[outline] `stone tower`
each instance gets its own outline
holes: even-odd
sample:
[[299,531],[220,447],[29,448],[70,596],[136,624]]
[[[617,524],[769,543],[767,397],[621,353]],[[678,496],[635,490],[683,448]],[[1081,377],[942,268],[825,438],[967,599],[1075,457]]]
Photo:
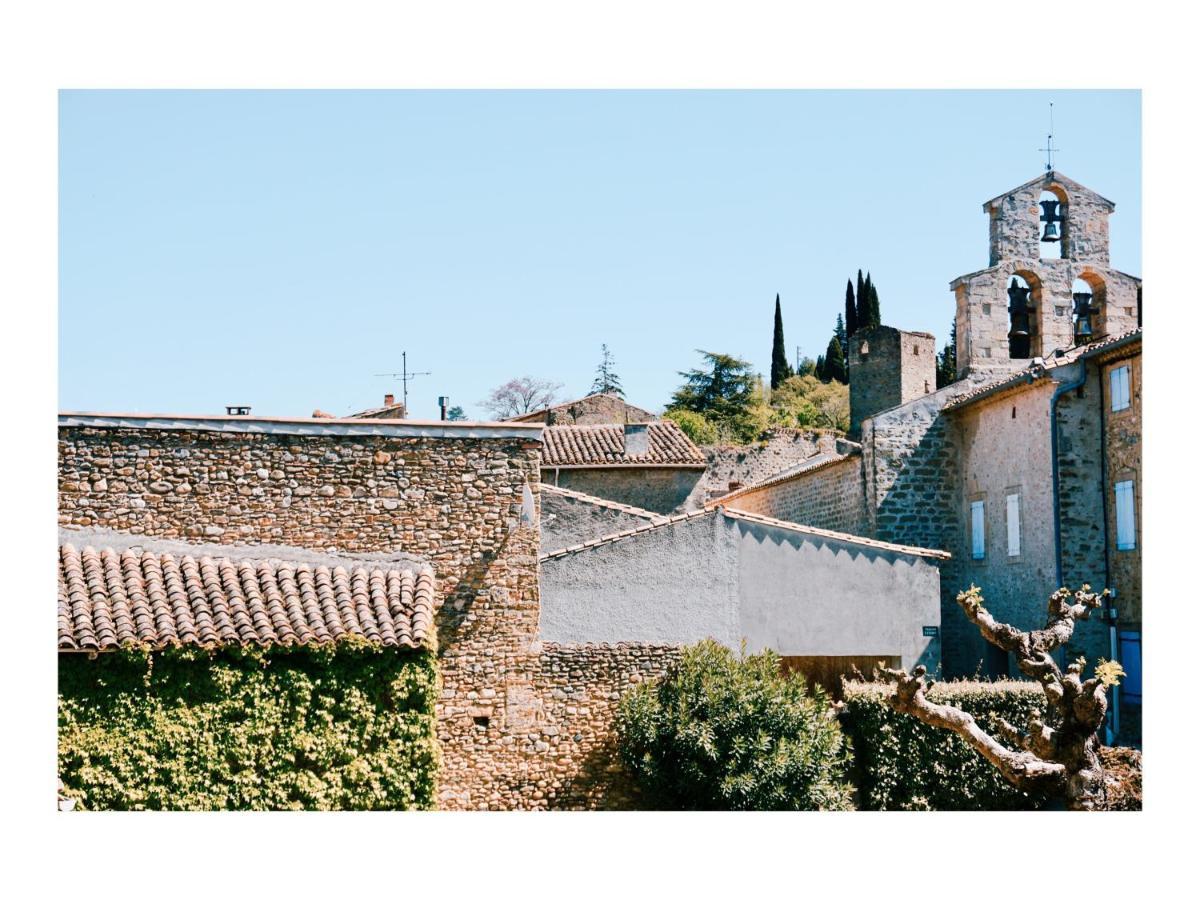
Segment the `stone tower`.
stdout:
[[936,353],[934,336],[923,332],[907,332],[884,325],[858,331],[850,337],[848,366],[850,397],[850,438],[858,440],[863,420],[877,413],[906,403],[936,389]]
[[[1090,293],[1092,340],[1137,328],[1139,279],[1110,268],[1108,218],[1116,204],[1055,171],[1049,171],[982,205],[989,216],[989,267],[955,279],[950,285],[956,296],[957,359],[959,376],[977,372],[994,373],[1026,367],[1032,358],[1048,356],[1076,345],[1076,306],[1072,291]],[[1061,258],[1042,258],[1044,200],[1056,199]],[[1015,326],[1009,291],[1016,276],[1018,288],[1028,288],[1027,320],[1016,310],[1021,326]]]

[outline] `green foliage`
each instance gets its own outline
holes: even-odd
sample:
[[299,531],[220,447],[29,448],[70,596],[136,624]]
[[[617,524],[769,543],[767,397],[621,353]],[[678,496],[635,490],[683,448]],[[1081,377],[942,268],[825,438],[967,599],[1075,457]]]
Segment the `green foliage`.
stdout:
[[669,419],[677,423],[681,429],[694,443],[703,445],[718,443],[718,432],[715,426],[699,413],[681,409],[669,411],[664,414],[664,418]]
[[[844,325],[847,337],[852,336],[858,328],[856,304],[853,283],[848,279],[846,287],[845,300],[845,314]],[[844,349],[848,355],[848,344]]]
[[450,421],[461,421],[466,420],[466,415],[462,407],[457,405],[449,408],[447,412],[447,419]]
[[783,381],[794,374],[788,362],[787,352],[784,337],[780,302],[780,298],[777,293],[775,305],[772,358],[770,377],[770,385],[773,390]]
[[613,357],[606,344],[602,344],[602,359],[596,370],[596,376],[591,389],[592,394],[602,393],[607,394],[614,394],[623,398],[625,394],[619,377],[616,373]]
[[938,388],[944,387],[958,380],[957,369],[956,340],[956,321],[953,320],[949,340],[937,357],[936,366],[936,384]]
[[[1011,786],[988,760],[975,751],[958,734],[922,723],[913,716],[894,711],[886,702],[887,686],[875,683],[847,682],[842,723],[853,745],[860,808],[876,810],[1008,810],[1037,809],[1041,802]],[[950,704],[973,715],[984,730],[997,735],[1000,717],[1019,727],[1027,721],[1031,710],[1045,711],[1044,694],[1036,683],[1021,681],[956,681],[931,684],[927,695],[932,702]]]
[[748,362],[729,355],[697,350],[704,357],[705,367],[680,373],[686,381],[673,395],[668,411],[685,410],[701,414],[716,427],[721,442],[744,443],[758,439],[770,416],[761,399],[761,388]]
[[847,384],[848,380],[845,359],[843,355],[841,343],[835,334],[830,340],[824,357],[825,363],[824,371],[819,373],[823,381]]
[[850,808],[850,789],[844,779],[848,758],[843,736],[819,687],[810,693],[803,679],[781,674],[779,657],[769,651],[756,655],[739,657],[715,641],[707,640],[683,650],[680,660],[657,683],[640,685],[624,697],[615,719],[621,755],[650,800],[658,808],[692,810],[801,810]]
[[382,648],[362,642],[341,642],[335,647],[261,649],[230,647],[209,652],[190,648],[155,652],[129,651],[59,656],[59,777],[83,808],[117,810],[416,809],[433,807],[439,751],[436,733],[437,666],[433,653]]
[[790,378],[771,394],[771,424],[788,427],[829,429],[845,432],[849,426],[849,390],[847,386],[837,381],[827,383],[812,375],[803,375]]

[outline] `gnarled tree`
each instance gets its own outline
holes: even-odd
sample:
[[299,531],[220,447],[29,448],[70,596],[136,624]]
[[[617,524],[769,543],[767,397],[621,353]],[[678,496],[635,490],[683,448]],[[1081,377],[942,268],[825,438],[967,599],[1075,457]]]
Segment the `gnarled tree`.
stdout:
[[1047,624],[1043,629],[1027,632],[998,621],[985,609],[981,590],[974,586],[956,596],[959,605],[988,642],[1015,656],[1020,672],[1040,683],[1046,698],[1046,716],[1033,712],[1023,730],[1001,719],[999,739],[983,730],[971,715],[955,707],[931,702],[926,696],[925,667],[919,666],[910,674],[902,670],[881,668],[880,675],[897,686],[888,703],[896,710],[913,715],[924,723],[953,731],[1000,770],[1008,782],[1029,793],[1058,799],[1071,809],[1092,809],[1102,805],[1106,795],[1106,777],[1100,760],[1098,731],[1106,718],[1108,689],[1124,674],[1118,662],[1100,662],[1093,676],[1084,680],[1085,658],[1079,657],[1062,671],[1051,654],[1070,640],[1076,624],[1101,605],[1107,592],[1096,594],[1085,584],[1078,592],[1061,587],[1049,598]]

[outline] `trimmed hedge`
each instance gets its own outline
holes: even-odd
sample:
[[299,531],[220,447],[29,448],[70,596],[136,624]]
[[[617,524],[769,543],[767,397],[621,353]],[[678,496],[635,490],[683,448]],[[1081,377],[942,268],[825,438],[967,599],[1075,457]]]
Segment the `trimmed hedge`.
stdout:
[[129,650],[96,655],[59,654],[59,771],[67,795],[78,799],[83,809],[139,810],[392,809],[430,808],[435,804],[438,757],[435,711],[439,677],[433,652],[382,648],[362,642],[339,642],[336,647],[173,649],[155,652]]
[[[853,747],[860,808],[874,810],[1026,810],[1039,808],[1043,803],[1009,784],[990,763],[953,732],[922,723],[913,716],[893,711],[884,698],[893,688],[883,684],[846,681],[842,723]],[[981,727],[997,735],[996,721],[1001,717],[1018,727],[1024,726],[1032,709],[1045,710],[1044,693],[1036,683],[1025,681],[951,681],[932,684],[927,695],[934,702],[951,704],[975,716]]]

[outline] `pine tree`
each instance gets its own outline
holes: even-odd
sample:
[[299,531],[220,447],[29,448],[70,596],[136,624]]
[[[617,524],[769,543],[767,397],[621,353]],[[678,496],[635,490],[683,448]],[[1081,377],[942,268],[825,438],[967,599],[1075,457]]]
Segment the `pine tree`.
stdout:
[[848,337],[853,335],[857,329],[858,325],[856,311],[854,289],[851,280],[848,278],[846,287],[845,304],[845,330]]
[[849,358],[848,332],[841,314],[839,313],[836,323],[835,330],[835,334],[840,344],[844,361]]
[[957,377],[956,340],[956,321],[952,321],[950,339],[938,356],[936,374],[938,388],[944,387],[956,381]]
[[868,274],[868,303],[869,321],[870,327],[877,327],[881,325],[881,318],[878,294],[875,285],[871,282]]
[[863,269],[858,269],[858,292],[853,296],[856,296],[856,307],[854,307],[854,316],[858,321],[857,332],[871,327],[871,276],[869,271],[866,275],[866,281],[863,281]]
[[837,381],[844,384],[848,382],[844,358],[842,354],[841,343],[835,334],[830,338],[825,357],[825,367],[826,381]]
[[777,293],[775,307],[773,343],[770,383],[772,390],[776,389],[781,383],[794,374],[788,362],[783,330],[780,299]]
[[614,394],[623,398],[625,394],[619,378],[615,372],[612,356],[608,349],[606,344],[602,344],[602,359],[596,370],[596,376],[590,392],[596,394],[603,393]]

